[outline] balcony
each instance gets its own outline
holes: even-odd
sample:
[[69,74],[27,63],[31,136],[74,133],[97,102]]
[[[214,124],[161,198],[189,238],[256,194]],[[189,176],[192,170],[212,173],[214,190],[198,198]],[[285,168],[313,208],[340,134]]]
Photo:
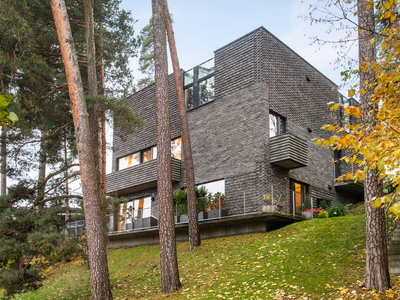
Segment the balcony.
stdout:
[[364,195],[364,182],[362,181],[363,182],[357,181],[359,182],[354,182],[354,180],[346,180],[344,181],[338,181],[334,183],[334,188],[335,186],[336,191],[340,192],[349,193],[362,196]]
[[307,166],[308,164],[308,146],[306,141],[294,135],[289,133],[285,133],[270,138],[270,163],[283,168],[288,169],[292,169]]
[[[115,172],[111,173],[107,175],[107,193],[119,192],[118,193],[119,196],[150,188],[157,187],[157,160],[153,160],[140,164]],[[178,159],[172,158],[171,164],[172,170],[172,181],[175,182],[180,181],[181,169],[181,161]]]

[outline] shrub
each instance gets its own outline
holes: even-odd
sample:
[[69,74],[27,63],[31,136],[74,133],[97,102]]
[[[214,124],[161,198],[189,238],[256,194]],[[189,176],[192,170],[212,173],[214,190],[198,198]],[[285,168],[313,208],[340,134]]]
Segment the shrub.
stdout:
[[325,199],[323,199],[320,204],[320,207],[325,210],[328,210],[328,206]]
[[223,209],[227,208],[226,207],[226,202],[225,195],[220,193],[221,192],[218,192],[213,195],[211,200],[210,201],[208,206],[208,210],[217,210],[219,209],[219,205],[221,206],[220,208]]
[[318,213],[318,218],[328,218],[329,216],[328,212],[326,211],[322,211]]
[[[180,190],[173,194],[173,197],[174,211],[178,216],[183,214],[187,214],[187,191],[185,188],[184,190]],[[204,186],[199,188],[198,187],[194,188],[196,189],[197,205],[197,210],[198,212],[203,211],[207,208],[208,204],[208,199],[206,198],[207,194],[207,190]]]
[[304,210],[311,209],[311,200],[309,196],[307,195],[304,201]]
[[352,204],[348,204],[344,206],[342,204],[338,204],[329,208],[328,213],[330,218],[331,217],[335,217],[344,216],[348,214],[348,207]]

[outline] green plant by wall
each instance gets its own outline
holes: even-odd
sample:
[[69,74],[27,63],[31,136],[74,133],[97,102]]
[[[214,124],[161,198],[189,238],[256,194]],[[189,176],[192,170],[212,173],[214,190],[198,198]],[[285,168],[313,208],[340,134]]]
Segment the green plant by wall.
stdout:
[[326,211],[322,211],[318,213],[318,218],[328,218],[329,216],[328,212]]
[[329,208],[328,213],[330,218],[331,217],[335,217],[344,216],[348,214],[348,207],[352,205],[350,204],[346,204],[345,206],[341,204],[337,204]]
[[225,195],[220,193],[219,191],[212,196],[210,197],[210,201],[208,205],[208,210],[212,210],[225,209],[227,204],[226,203]]
[[304,210],[311,209],[311,198],[307,195],[304,201]]
[[327,204],[325,199],[323,199],[320,204],[320,207],[324,209],[324,210],[328,210],[329,206],[328,208],[328,204]]
[[[187,214],[187,191],[185,188],[184,190],[180,190],[173,194],[174,213],[178,215],[179,216],[183,214]],[[206,188],[204,186],[199,188],[198,187],[194,188],[196,189],[197,205],[197,210],[198,212],[206,210],[208,206],[209,200],[207,196],[208,192]]]

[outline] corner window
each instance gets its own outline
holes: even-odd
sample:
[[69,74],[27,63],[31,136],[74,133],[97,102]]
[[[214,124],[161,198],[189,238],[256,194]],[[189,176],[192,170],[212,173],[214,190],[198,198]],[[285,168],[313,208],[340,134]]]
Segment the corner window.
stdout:
[[275,113],[271,112],[270,111],[269,118],[269,131],[270,137],[273,137],[282,134],[286,132],[286,118],[283,117]]
[[204,63],[184,73],[184,80],[185,100],[188,110],[192,109],[214,100],[215,96],[214,91],[215,86],[214,81],[214,59],[210,59]]

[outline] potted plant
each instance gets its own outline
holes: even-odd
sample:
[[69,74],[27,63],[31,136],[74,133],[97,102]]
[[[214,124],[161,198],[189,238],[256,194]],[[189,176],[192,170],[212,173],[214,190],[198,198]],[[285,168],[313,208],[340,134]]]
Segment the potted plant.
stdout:
[[[173,200],[175,212],[175,223],[181,223],[188,222],[187,205],[187,191],[186,189],[180,190],[173,194]],[[199,187],[201,188],[196,187],[197,207],[198,216],[198,220],[208,219],[208,212],[206,211],[207,203],[208,202],[206,197],[207,191],[205,187]]]
[[304,201],[303,206],[303,210],[302,215],[305,219],[309,220],[313,218],[313,213],[311,209],[311,198],[307,195]]
[[276,211],[277,211],[277,207],[275,202],[276,202],[271,195],[267,194],[264,194],[263,197],[265,203],[266,204],[262,205],[262,212],[265,212],[272,213]]
[[210,193],[210,200],[208,204],[208,217],[209,219],[222,217],[227,216],[228,216],[228,211],[226,208],[226,200],[225,195],[220,193],[221,192],[217,192],[212,197]]

